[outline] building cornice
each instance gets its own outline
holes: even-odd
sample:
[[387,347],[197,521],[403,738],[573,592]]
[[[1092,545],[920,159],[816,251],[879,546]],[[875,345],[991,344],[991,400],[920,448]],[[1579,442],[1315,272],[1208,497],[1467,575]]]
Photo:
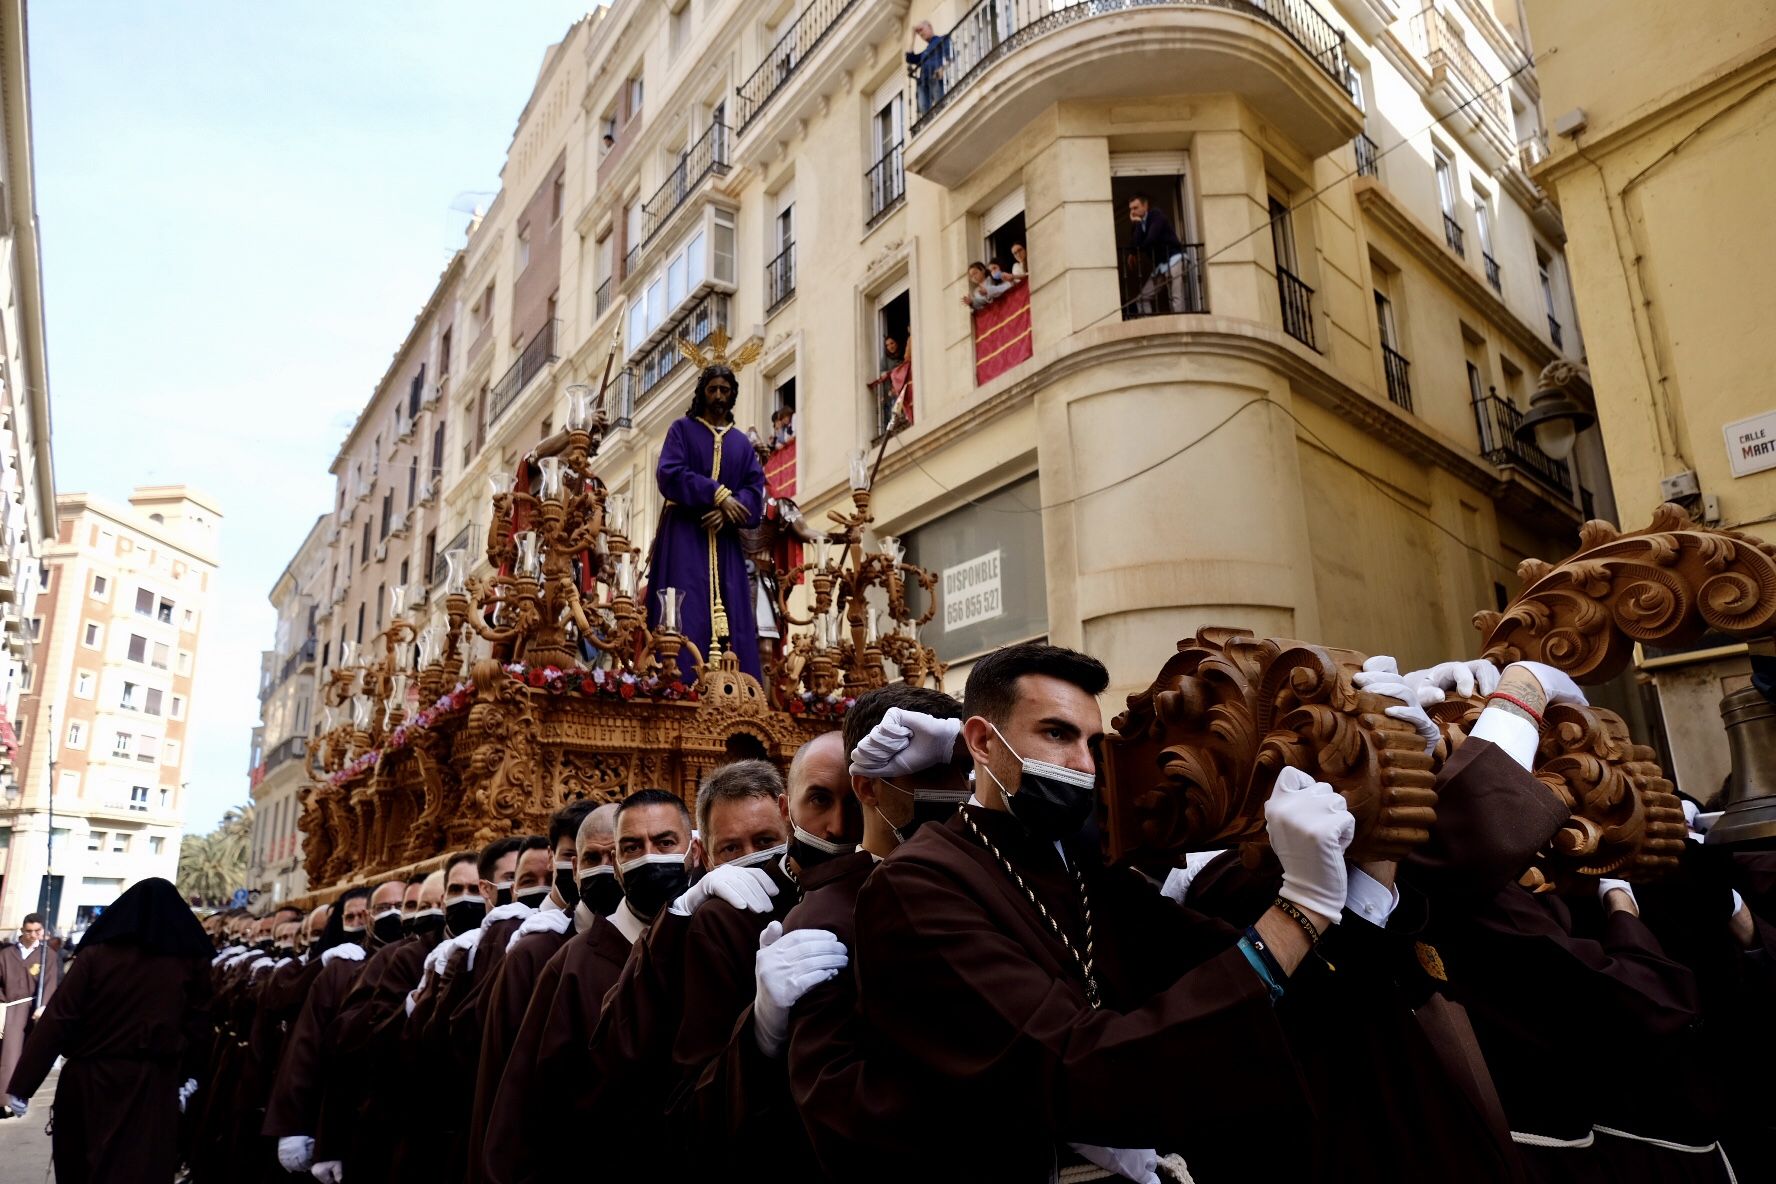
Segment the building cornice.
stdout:
[[1353,178],[1359,207],[1404,247],[1495,325],[1538,369],[1562,356],[1520,319],[1492,289],[1448,250],[1443,241],[1396,201],[1391,191],[1371,178]]
[[[194,561],[214,567],[218,566],[219,559],[207,550],[194,546],[191,540],[174,536],[164,524],[154,522],[137,509],[89,492],[77,491],[57,495],[57,520],[89,513],[107,518],[122,527],[149,537]],[[189,498],[220,516],[220,512],[207,497],[192,490]],[[68,549],[74,554],[85,550],[77,539]],[[59,540],[59,528],[50,538]],[[51,542],[51,548],[61,547],[60,542]]]

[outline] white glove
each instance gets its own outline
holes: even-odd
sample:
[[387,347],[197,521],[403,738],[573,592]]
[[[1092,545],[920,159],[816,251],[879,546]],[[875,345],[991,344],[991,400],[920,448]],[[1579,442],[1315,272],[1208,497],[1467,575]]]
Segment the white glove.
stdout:
[[518,926],[508,940],[508,952],[516,945],[521,937],[529,933],[548,932],[558,934],[565,933],[572,923],[573,914],[565,910],[547,909],[539,909]]
[[939,719],[925,713],[890,707],[881,720],[853,749],[849,771],[853,775],[875,778],[904,776],[950,763],[962,723],[960,719]]
[[1336,923],[1341,917],[1348,891],[1348,875],[1343,856],[1354,838],[1355,821],[1344,798],[1324,782],[1318,782],[1300,770],[1287,766],[1280,771],[1272,793],[1265,806],[1266,826],[1273,849],[1283,869],[1283,886],[1277,895]]
[[14,1095],[6,1094],[6,1107],[14,1117],[22,1117],[27,1113],[29,1104],[28,1100],[20,1098]]
[[1497,667],[1485,660],[1468,661],[1446,661],[1422,670],[1409,672],[1403,676],[1404,681],[1418,692],[1420,702],[1426,704],[1441,701],[1449,691],[1460,697],[1487,696],[1497,687],[1501,674]]
[[[1389,675],[1384,672],[1357,673],[1353,678],[1353,685],[1375,694],[1400,700],[1400,705],[1384,709],[1385,716],[1411,724],[1423,741],[1425,754],[1430,755],[1435,749],[1441,737],[1440,729],[1428,716],[1418,693],[1400,676]],[[1442,693],[1436,692],[1438,698],[1429,701],[1439,701]]]
[[1155,1150],[1114,1148],[1076,1143],[1069,1143],[1073,1150],[1096,1166],[1116,1174],[1119,1178],[1143,1184],[1159,1184],[1160,1178],[1158,1174],[1159,1158]]
[[1202,869],[1225,852],[1218,850],[1186,852],[1184,866],[1172,868],[1160,890],[1162,895],[1181,905],[1185,903],[1190,886]]
[[779,1056],[787,1040],[790,1010],[808,990],[836,976],[848,963],[848,950],[832,932],[818,929],[798,930],[785,935],[781,923],[773,920],[761,933],[755,963],[754,1029],[757,1046],[767,1057]]
[[278,1160],[281,1166],[289,1173],[303,1173],[311,1167],[314,1147],[314,1138],[303,1135],[280,1137],[277,1147]]
[[190,1097],[198,1090],[198,1082],[193,1078],[187,1078],[178,1091],[179,1108],[181,1113],[185,1113]]
[[1631,884],[1625,880],[1603,877],[1599,877],[1597,884],[1598,899],[1607,905],[1609,893],[1613,891],[1619,890],[1625,893],[1634,906],[1634,910],[1638,916],[1638,903]]
[[1522,661],[1511,664],[1525,670],[1534,676],[1547,695],[1549,704],[1569,704],[1577,706],[1585,706],[1589,704],[1583,692],[1567,674],[1549,665],[1528,661]]
[[362,961],[367,956],[364,947],[355,943],[347,942],[330,947],[322,955],[323,966],[334,960],[342,958],[351,961]]
[[1737,889],[1731,890],[1731,906],[1730,918],[1738,916],[1746,907],[1744,900]]
[[1686,827],[1693,831],[1697,830],[1697,819],[1701,812],[1699,806],[1693,801],[1687,798],[1682,798],[1680,803],[1685,819]]
[[1714,811],[1699,812],[1692,827],[1697,831],[1705,836],[1714,824],[1722,815],[1724,811],[1718,810]]
[[311,1175],[322,1184],[341,1184],[343,1177],[343,1168],[342,1161],[333,1160],[317,1163],[310,1169]]
[[762,868],[723,865],[708,872],[676,900],[671,909],[676,914],[688,916],[712,896],[722,899],[736,909],[766,914],[772,910],[771,898],[779,892],[776,885]]

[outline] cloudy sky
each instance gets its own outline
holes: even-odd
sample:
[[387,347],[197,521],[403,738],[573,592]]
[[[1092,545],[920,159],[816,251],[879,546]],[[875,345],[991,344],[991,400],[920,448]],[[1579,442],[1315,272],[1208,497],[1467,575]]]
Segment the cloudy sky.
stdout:
[[280,4],[60,0],[29,9],[37,199],[43,246],[57,488],[125,498],[135,484],[190,483],[217,498],[224,512],[221,579],[200,654],[187,768],[187,830],[207,831],[227,806],[245,800],[260,651],[271,646],[275,622],[266,597],[314,518],[329,506],[332,456],[462,235],[466,210],[496,187],[504,153],[545,51],[594,0],[511,0],[494,6],[450,0],[335,0]]

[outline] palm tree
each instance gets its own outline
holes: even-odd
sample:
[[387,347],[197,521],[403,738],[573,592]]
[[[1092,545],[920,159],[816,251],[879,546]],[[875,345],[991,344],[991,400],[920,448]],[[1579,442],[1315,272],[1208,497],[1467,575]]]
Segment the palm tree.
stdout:
[[181,843],[178,870],[178,887],[184,896],[217,905],[226,903],[236,889],[245,885],[250,847],[253,805],[233,807],[225,812],[219,826],[209,834],[186,836]]

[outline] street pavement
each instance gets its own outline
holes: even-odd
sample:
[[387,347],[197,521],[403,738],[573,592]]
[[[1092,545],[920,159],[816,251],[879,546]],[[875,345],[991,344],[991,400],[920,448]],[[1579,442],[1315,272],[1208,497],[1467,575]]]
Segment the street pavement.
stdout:
[[0,1121],[0,1184],[41,1184],[54,1178],[51,1172],[51,1140],[45,1129],[59,1074],[59,1064],[35,1096],[25,1117]]

